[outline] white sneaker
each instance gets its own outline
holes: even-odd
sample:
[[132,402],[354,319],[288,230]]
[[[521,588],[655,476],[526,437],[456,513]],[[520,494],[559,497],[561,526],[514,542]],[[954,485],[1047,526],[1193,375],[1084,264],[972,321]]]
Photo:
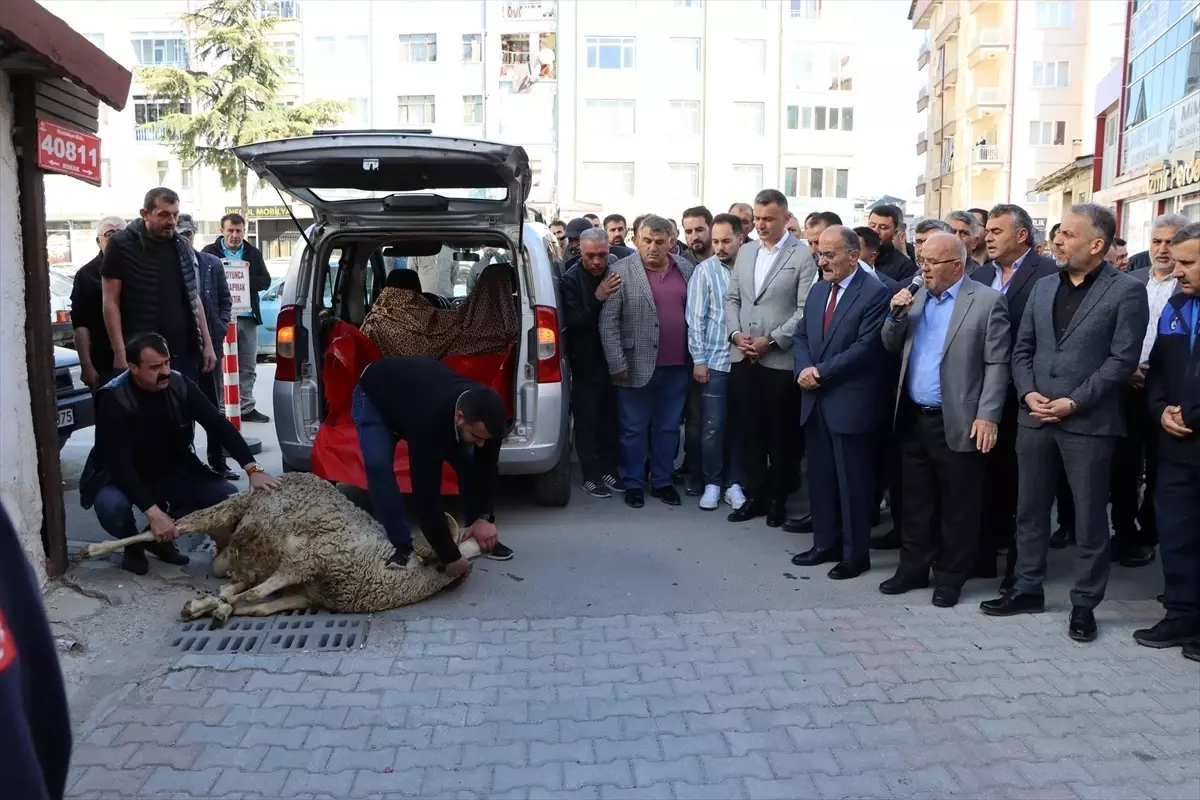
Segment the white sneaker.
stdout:
[[720,487],[716,485],[706,485],[704,493],[699,503],[699,507],[703,510],[710,511],[716,509],[720,503],[721,495]]
[[735,510],[740,509],[746,502],[746,498],[742,489],[739,484],[733,484],[726,489],[724,496],[725,502],[731,506]]

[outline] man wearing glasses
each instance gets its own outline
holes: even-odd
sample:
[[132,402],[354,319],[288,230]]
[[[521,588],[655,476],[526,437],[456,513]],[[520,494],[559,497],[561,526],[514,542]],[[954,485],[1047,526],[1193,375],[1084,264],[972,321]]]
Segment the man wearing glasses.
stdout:
[[117,375],[118,371],[113,368],[114,353],[103,319],[103,305],[100,269],[105,250],[112,235],[126,227],[126,221],[118,216],[106,216],[98,224],[96,240],[100,253],[76,272],[71,296],[71,320],[84,383],[94,391]]

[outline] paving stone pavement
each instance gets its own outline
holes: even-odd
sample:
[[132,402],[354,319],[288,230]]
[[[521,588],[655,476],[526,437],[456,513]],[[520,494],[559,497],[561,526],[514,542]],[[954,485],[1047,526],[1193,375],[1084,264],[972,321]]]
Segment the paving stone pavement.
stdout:
[[86,728],[76,749],[68,796],[72,798],[616,798],[1122,798],[1200,798],[1200,670],[1174,649],[1158,651],[1134,646],[1128,635],[1148,614],[1130,603],[1105,604],[1122,624],[1108,624],[1095,644],[1077,645],[1066,638],[1061,613],[994,620],[965,605],[950,611],[915,605],[830,609],[543,619],[420,619],[407,621],[395,654],[185,657],[165,674],[132,686],[121,702]]

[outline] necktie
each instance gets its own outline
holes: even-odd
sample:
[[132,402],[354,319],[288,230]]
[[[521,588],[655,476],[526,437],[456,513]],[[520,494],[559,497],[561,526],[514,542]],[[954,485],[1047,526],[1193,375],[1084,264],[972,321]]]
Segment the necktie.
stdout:
[[824,316],[823,321],[823,328],[822,330],[823,336],[827,334],[835,312],[837,299],[840,285],[836,283],[832,285],[830,296]]

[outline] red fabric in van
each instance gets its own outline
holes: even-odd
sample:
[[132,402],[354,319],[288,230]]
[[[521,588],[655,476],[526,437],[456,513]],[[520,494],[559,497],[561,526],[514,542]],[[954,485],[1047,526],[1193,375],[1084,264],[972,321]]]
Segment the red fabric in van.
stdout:
[[[359,377],[366,366],[381,356],[378,350],[354,325],[339,320],[330,331],[326,347],[322,377],[328,414],[318,430],[312,452],[312,472],[330,481],[349,483],[365,489],[367,485],[355,426],[351,417],[351,398]],[[517,346],[514,342],[505,352],[465,356],[449,356],[442,361],[459,373],[499,392],[512,418],[513,367]],[[401,442],[395,450],[394,470],[402,491],[411,493],[411,485],[406,442]],[[443,464],[442,494],[458,494],[457,476],[448,464]]]

